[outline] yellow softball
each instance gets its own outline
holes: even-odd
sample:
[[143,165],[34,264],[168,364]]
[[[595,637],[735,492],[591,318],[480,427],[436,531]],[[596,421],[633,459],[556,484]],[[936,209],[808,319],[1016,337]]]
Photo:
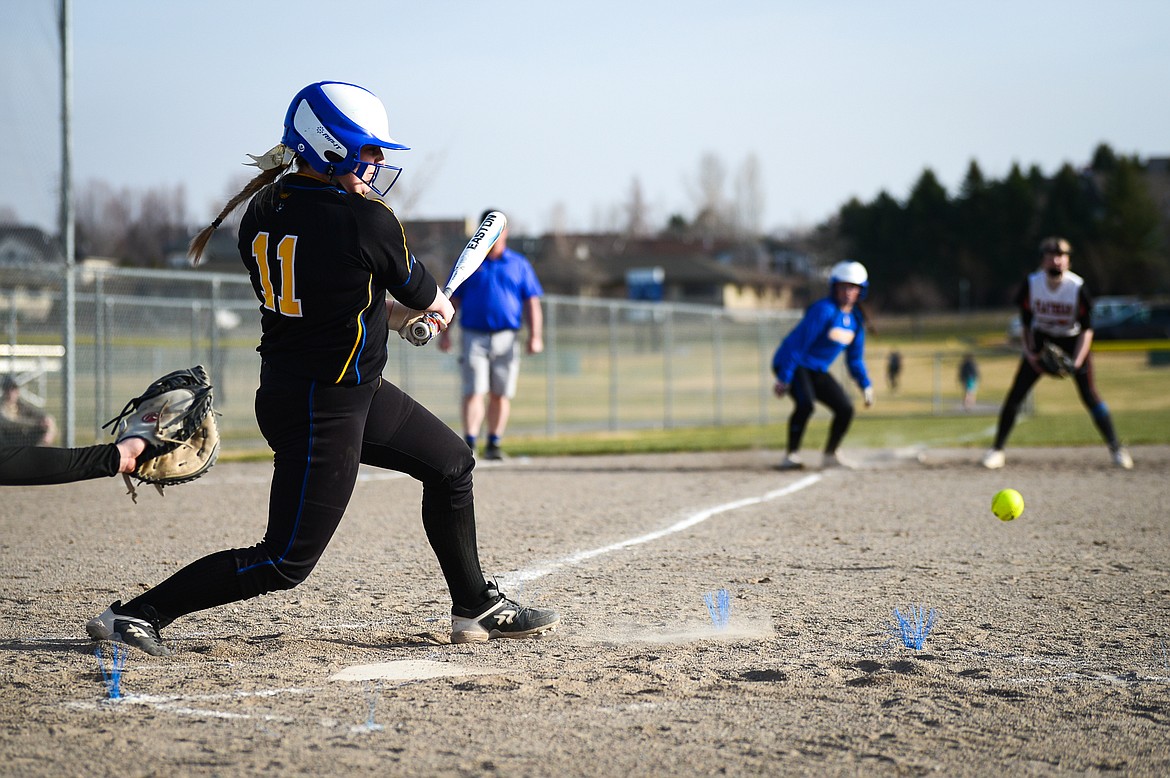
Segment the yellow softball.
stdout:
[[992,512],[1002,521],[1010,521],[1020,516],[1024,510],[1024,501],[1022,495],[1014,489],[1003,489],[994,495],[992,502]]

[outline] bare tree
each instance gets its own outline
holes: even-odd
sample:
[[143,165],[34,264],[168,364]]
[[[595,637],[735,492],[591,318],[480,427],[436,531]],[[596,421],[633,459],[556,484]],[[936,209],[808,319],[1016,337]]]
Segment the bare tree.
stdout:
[[696,213],[691,225],[691,230],[693,234],[705,240],[726,237],[733,232],[730,221],[725,193],[726,169],[721,159],[713,153],[708,152],[701,157],[697,179],[695,183],[689,187],[696,205]]
[[740,166],[735,182],[734,213],[733,223],[740,238],[749,239],[759,236],[761,232],[765,197],[764,196],[760,163],[756,154],[750,153]]
[[140,194],[128,189],[116,191],[103,181],[92,181],[80,191],[77,198],[76,220],[79,246],[83,255],[113,257],[136,265],[157,266],[163,263],[168,253],[185,246],[189,231],[187,222],[185,190],[182,186],[152,189]]
[[75,218],[77,237],[77,244],[82,256],[122,257],[126,236],[129,232],[133,217],[130,190],[115,191],[105,181],[91,180],[87,185],[77,189]]
[[162,265],[169,253],[185,248],[188,235],[185,201],[185,190],[182,185],[172,188],[152,188],[141,195],[130,235],[131,239],[123,255],[134,264],[146,266]]
[[631,181],[630,193],[625,208],[625,218],[624,231],[627,237],[634,238],[646,237],[651,234],[649,208],[644,197],[640,180],[636,176]]

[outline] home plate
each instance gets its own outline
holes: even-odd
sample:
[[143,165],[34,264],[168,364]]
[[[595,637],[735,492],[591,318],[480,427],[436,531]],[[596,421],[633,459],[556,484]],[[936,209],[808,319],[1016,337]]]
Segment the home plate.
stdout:
[[399,661],[353,666],[343,669],[328,678],[334,681],[356,681],[388,679],[393,680],[421,680],[442,677],[500,674],[508,672],[498,668],[472,668],[448,662],[438,662],[426,660],[404,660]]

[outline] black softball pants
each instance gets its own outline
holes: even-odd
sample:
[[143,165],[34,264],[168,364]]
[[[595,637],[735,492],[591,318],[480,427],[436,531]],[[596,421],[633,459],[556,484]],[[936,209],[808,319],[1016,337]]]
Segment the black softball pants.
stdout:
[[809,420],[814,411],[814,402],[819,401],[829,407],[833,415],[824,451],[828,453],[836,451],[849,427],[854,413],[854,408],[843,388],[829,373],[798,367],[794,373],[789,392],[796,406],[789,418],[787,452],[792,453],[799,450]]
[[[1021,358],[1018,369],[1000,412],[993,449],[1003,449],[1012,430],[1023,402],[1042,374],[1037,372],[1025,358]],[[1089,413],[1100,434],[1111,449],[1116,448],[1119,444],[1109,410],[1096,389],[1091,355],[1087,355],[1082,365],[1073,375],[1081,401]],[[1051,339],[1071,354],[1076,339],[1058,339]]]
[[396,386],[380,379],[357,387],[341,387],[289,376],[265,365],[255,402],[260,429],[275,453],[268,523],[263,540],[255,546],[214,553],[193,563],[126,606],[133,609],[150,604],[159,614],[161,627],[188,613],[296,586],[308,577],[338,527],[356,483],[359,463],[404,472],[423,483],[422,512],[425,531],[446,578],[454,604],[469,608],[482,603],[487,585],[478,560],[472,487],[474,456],[459,435]]

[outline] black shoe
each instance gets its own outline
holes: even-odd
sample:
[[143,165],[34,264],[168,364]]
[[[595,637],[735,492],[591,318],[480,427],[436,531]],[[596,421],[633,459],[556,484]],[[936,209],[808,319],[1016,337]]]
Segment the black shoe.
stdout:
[[499,593],[495,586],[490,584],[487,593],[489,601],[474,611],[453,606],[451,642],[455,644],[486,641],[497,638],[511,638],[516,639],[539,636],[554,631],[561,620],[557,611],[523,606]]
[[116,601],[101,614],[86,623],[85,628],[88,635],[94,640],[114,640],[137,648],[153,656],[170,656],[172,652],[163,644],[159,632],[157,613],[147,605],[145,619],[122,613],[122,601]]
[[487,460],[502,461],[506,459],[505,455],[497,444],[488,444],[484,450],[484,459]]

